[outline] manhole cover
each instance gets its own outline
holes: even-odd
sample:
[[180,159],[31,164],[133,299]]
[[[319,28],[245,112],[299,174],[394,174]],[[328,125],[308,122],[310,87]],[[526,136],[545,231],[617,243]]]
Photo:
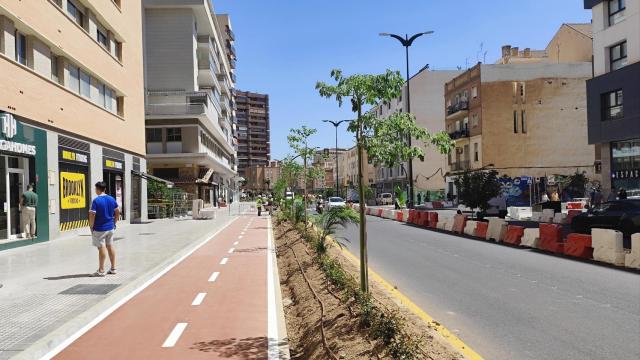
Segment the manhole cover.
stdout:
[[119,284],[79,284],[65,290],[59,293],[65,295],[105,295],[107,294],[119,286]]

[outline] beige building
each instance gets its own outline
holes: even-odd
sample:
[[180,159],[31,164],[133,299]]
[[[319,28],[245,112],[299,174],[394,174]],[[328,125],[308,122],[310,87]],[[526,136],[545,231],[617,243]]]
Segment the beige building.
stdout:
[[267,165],[254,165],[246,168],[245,174],[246,186],[245,184],[244,189],[257,191],[270,190],[276,183],[279,180],[281,171],[280,161],[276,160],[270,160]]
[[[338,176],[340,189],[356,189],[358,182],[358,167],[357,150],[356,145],[339,154],[339,171]],[[363,173],[363,181],[366,186],[375,188],[375,172],[376,170],[372,162],[369,162],[365,151],[365,157],[363,160],[365,164],[365,170]]]
[[143,77],[141,8],[139,2],[122,1],[74,0],[28,1],[0,0],[0,96],[3,100],[0,106],[0,116],[3,128],[0,150],[0,193],[6,209],[0,216],[0,239],[0,249],[6,242],[22,240],[17,200],[27,184],[34,183],[39,197],[37,212],[38,241],[44,241],[69,231],[87,226],[87,216],[93,192],[93,184],[101,179],[108,183],[108,192],[120,203],[124,219],[128,221],[140,221],[146,218],[146,182],[142,178],[145,170]]
[[[584,25],[563,25],[545,52],[531,52],[527,49],[523,52],[509,46],[503,47],[503,58],[496,64],[490,65],[478,64],[446,84],[445,93],[447,117],[445,122],[446,130],[455,141],[455,150],[448,156],[447,174],[454,175],[468,169],[494,168],[502,175],[512,178],[526,176],[538,179],[558,175],[571,175],[577,171],[584,172],[591,179],[599,179],[594,167],[595,149],[587,141],[586,91],[585,80],[590,77],[591,69],[590,41],[581,41],[579,47],[575,40],[589,37]],[[452,175],[448,180],[448,192],[455,193]],[[551,55],[560,51],[560,64],[557,56]],[[562,44],[569,44],[565,50]]]
[[149,171],[155,176],[172,181],[179,187],[208,203],[215,204],[220,197],[227,201],[235,195],[237,187],[236,156],[236,140],[234,136],[235,105],[233,98],[236,59],[233,34],[228,16],[216,16],[210,0],[144,0],[144,27],[146,110],[146,146]]
[[[444,103],[444,84],[463,72],[462,71],[438,70],[431,70],[424,68],[410,79],[411,93],[411,112],[415,115],[417,124],[432,133],[444,131],[444,120],[445,116]],[[435,198],[443,195],[445,187],[446,157],[438,152],[434,147],[424,144],[420,144],[423,148],[425,155],[424,161],[413,159],[413,167],[415,194],[417,203],[422,203],[426,197]],[[375,172],[375,183],[377,193],[393,193],[396,186],[406,189],[407,183],[407,164],[400,164],[394,168],[376,167]],[[402,97],[385,104],[379,105],[375,110],[380,117],[386,117],[395,112],[406,110],[406,103]]]

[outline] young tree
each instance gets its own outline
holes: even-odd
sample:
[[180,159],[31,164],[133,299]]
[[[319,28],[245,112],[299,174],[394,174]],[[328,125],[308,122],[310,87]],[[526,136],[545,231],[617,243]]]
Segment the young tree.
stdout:
[[[451,147],[451,141],[447,135],[443,133],[432,135],[415,124],[415,118],[409,113],[395,113],[385,119],[378,118],[376,113],[370,111],[364,114],[363,107],[372,106],[389,101],[400,96],[405,81],[399,72],[395,72],[388,70],[384,74],[374,75],[355,75],[344,77],[341,70],[332,70],[331,77],[335,82],[334,86],[318,81],[316,88],[321,96],[327,98],[334,97],[341,107],[345,99],[350,99],[352,111],[357,114],[357,119],[349,124],[349,131],[355,133],[356,141],[358,165],[357,187],[359,194],[359,199],[365,199],[365,185],[363,180],[364,166],[364,151],[366,150],[370,158],[379,164],[384,164],[390,167],[404,161],[409,161],[416,157],[423,158],[424,154],[419,146],[407,147],[406,140],[408,136],[418,140],[428,141],[438,146],[441,151],[448,151]],[[368,292],[368,272],[365,206],[361,200],[360,213],[360,272],[361,288],[362,292]]]
[[485,212],[489,207],[489,201],[499,195],[501,191],[501,185],[497,178],[499,173],[495,170],[481,171],[474,171],[466,170],[463,174],[457,177],[454,182],[458,190],[458,195],[460,202],[472,209],[480,209]]
[[295,129],[291,129],[287,139],[290,146],[294,151],[298,157],[302,158],[303,163],[304,185],[304,211],[305,231],[306,231],[308,219],[308,195],[307,184],[310,174],[312,177],[315,173],[309,173],[308,163],[310,159],[312,159],[315,154],[315,148],[309,147],[309,138],[317,132],[317,130],[303,125],[301,128]]
[[293,190],[296,186],[303,171],[302,165],[298,164],[292,157],[288,157],[283,159],[281,167],[281,177],[285,182],[288,187]]

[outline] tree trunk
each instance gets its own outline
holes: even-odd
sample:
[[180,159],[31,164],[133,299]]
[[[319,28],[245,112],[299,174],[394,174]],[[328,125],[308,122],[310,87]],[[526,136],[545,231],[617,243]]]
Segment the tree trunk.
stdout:
[[304,230],[306,236],[307,225],[308,223],[307,204],[307,158],[306,154],[307,152],[307,148],[305,145],[305,150],[303,162],[304,164],[304,197],[303,201],[304,209]]
[[358,184],[359,200],[360,204],[359,208],[360,224],[359,228],[360,252],[360,280],[361,290],[364,294],[368,292],[368,277],[367,240],[366,225],[365,204],[363,203],[364,195],[364,185],[363,176],[364,170],[362,134],[361,104],[358,100],[358,129],[356,134],[358,167]]

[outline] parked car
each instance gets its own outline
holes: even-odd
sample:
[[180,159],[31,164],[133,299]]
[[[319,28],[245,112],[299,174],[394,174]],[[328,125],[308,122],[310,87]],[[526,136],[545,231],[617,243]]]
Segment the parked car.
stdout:
[[573,231],[579,233],[590,234],[592,228],[601,228],[618,230],[622,232],[625,238],[629,238],[631,234],[640,232],[640,199],[629,199],[627,200],[619,200],[606,202],[583,213],[579,214],[572,219],[571,227]]
[[391,193],[381,193],[377,195],[376,200],[376,204],[379,205],[392,205],[393,203],[393,197]]
[[290,191],[287,191],[285,194],[285,200],[293,200],[294,198],[294,193]]
[[343,198],[339,197],[329,197],[328,201],[326,203],[325,208],[328,210],[335,207],[345,207],[346,205],[345,201]]

